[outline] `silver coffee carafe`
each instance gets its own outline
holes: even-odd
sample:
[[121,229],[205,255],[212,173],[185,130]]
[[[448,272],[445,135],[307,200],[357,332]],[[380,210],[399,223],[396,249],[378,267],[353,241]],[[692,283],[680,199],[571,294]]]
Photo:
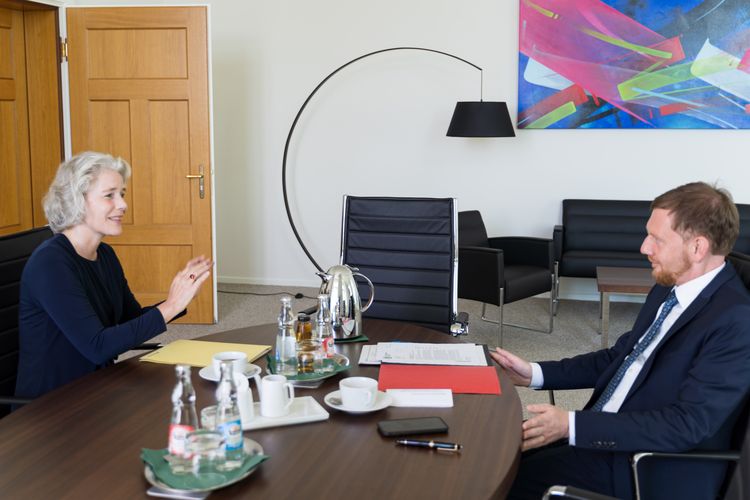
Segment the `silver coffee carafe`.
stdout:
[[[328,294],[330,298],[330,308],[334,337],[339,338],[355,337],[362,334],[362,328],[361,313],[367,310],[373,302],[374,296],[374,286],[368,278],[359,272],[357,268],[353,268],[347,265],[334,265],[324,273],[316,273],[321,278],[322,282],[320,289],[320,294]],[[370,296],[366,305],[362,307],[355,276],[363,278],[370,287]]]

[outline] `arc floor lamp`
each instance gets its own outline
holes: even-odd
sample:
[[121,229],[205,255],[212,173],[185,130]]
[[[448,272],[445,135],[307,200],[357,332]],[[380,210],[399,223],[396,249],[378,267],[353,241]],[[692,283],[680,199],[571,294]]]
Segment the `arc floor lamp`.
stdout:
[[282,189],[286,212],[290,225],[299,244],[308,258],[318,271],[323,272],[323,268],[316,262],[302,240],[294,222],[290,208],[287,187],[287,160],[291,140],[297,124],[302,114],[313,97],[328,80],[345,68],[361,60],[375,55],[393,51],[408,50],[429,52],[449,57],[466,64],[480,71],[480,101],[471,101],[457,102],[446,136],[456,137],[515,137],[514,131],[507,107],[505,102],[483,101],[483,72],[481,67],[453,54],[429,48],[404,46],[383,49],[371,52],[355,58],[340,66],[325,77],[313,90],[308,96],[296,114],[288,133],[284,149],[282,167]]

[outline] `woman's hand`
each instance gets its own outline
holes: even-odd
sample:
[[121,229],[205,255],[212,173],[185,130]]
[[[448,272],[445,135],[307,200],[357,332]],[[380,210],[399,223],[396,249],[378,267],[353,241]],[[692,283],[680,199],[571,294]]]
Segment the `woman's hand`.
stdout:
[[189,261],[183,270],[178,272],[172,281],[167,299],[162,303],[157,306],[164,318],[167,323],[185,309],[199,291],[202,284],[210,275],[214,262],[207,259],[202,255]]

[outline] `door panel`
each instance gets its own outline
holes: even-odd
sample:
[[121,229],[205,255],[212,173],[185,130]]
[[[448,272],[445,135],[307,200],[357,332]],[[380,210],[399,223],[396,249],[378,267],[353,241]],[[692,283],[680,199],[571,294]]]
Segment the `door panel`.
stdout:
[[[125,8],[67,8],[72,139],[74,153],[86,150],[99,150],[123,157],[132,165],[133,172],[128,188],[128,220],[123,235],[108,241],[115,249],[124,267],[130,286],[143,305],[165,299],[173,276],[193,256],[204,255],[212,259],[211,196],[207,55],[206,7],[131,7]],[[209,279],[190,308],[184,322],[213,323],[213,285]],[[189,174],[197,174],[202,165],[205,173],[205,198],[200,198],[198,181],[185,178]]]
[[31,228],[33,223],[29,146],[27,95],[26,84],[24,30],[22,12],[0,8],[0,236]]

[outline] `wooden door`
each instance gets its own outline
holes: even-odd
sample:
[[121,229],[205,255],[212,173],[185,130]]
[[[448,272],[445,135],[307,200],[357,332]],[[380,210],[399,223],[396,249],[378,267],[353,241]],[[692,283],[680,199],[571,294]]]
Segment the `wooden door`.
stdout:
[[[125,158],[133,168],[127,198],[129,207],[123,235],[108,241],[115,249],[123,265],[130,286],[142,304],[152,304],[166,297],[173,275],[193,256],[204,255],[212,259],[210,134],[208,88],[207,17],[206,7],[128,7],[124,8],[67,8],[67,18],[71,121],[73,153],[89,150],[103,151]],[[182,322],[210,323],[214,321],[214,285],[209,279]],[[201,196],[199,179],[188,179],[187,175],[197,175],[202,168],[204,188]]]
[[23,20],[23,11],[0,8],[0,235],[12,233],[33,227],[32,194],[30,170],[30,158],[26,78],[26,63]]

